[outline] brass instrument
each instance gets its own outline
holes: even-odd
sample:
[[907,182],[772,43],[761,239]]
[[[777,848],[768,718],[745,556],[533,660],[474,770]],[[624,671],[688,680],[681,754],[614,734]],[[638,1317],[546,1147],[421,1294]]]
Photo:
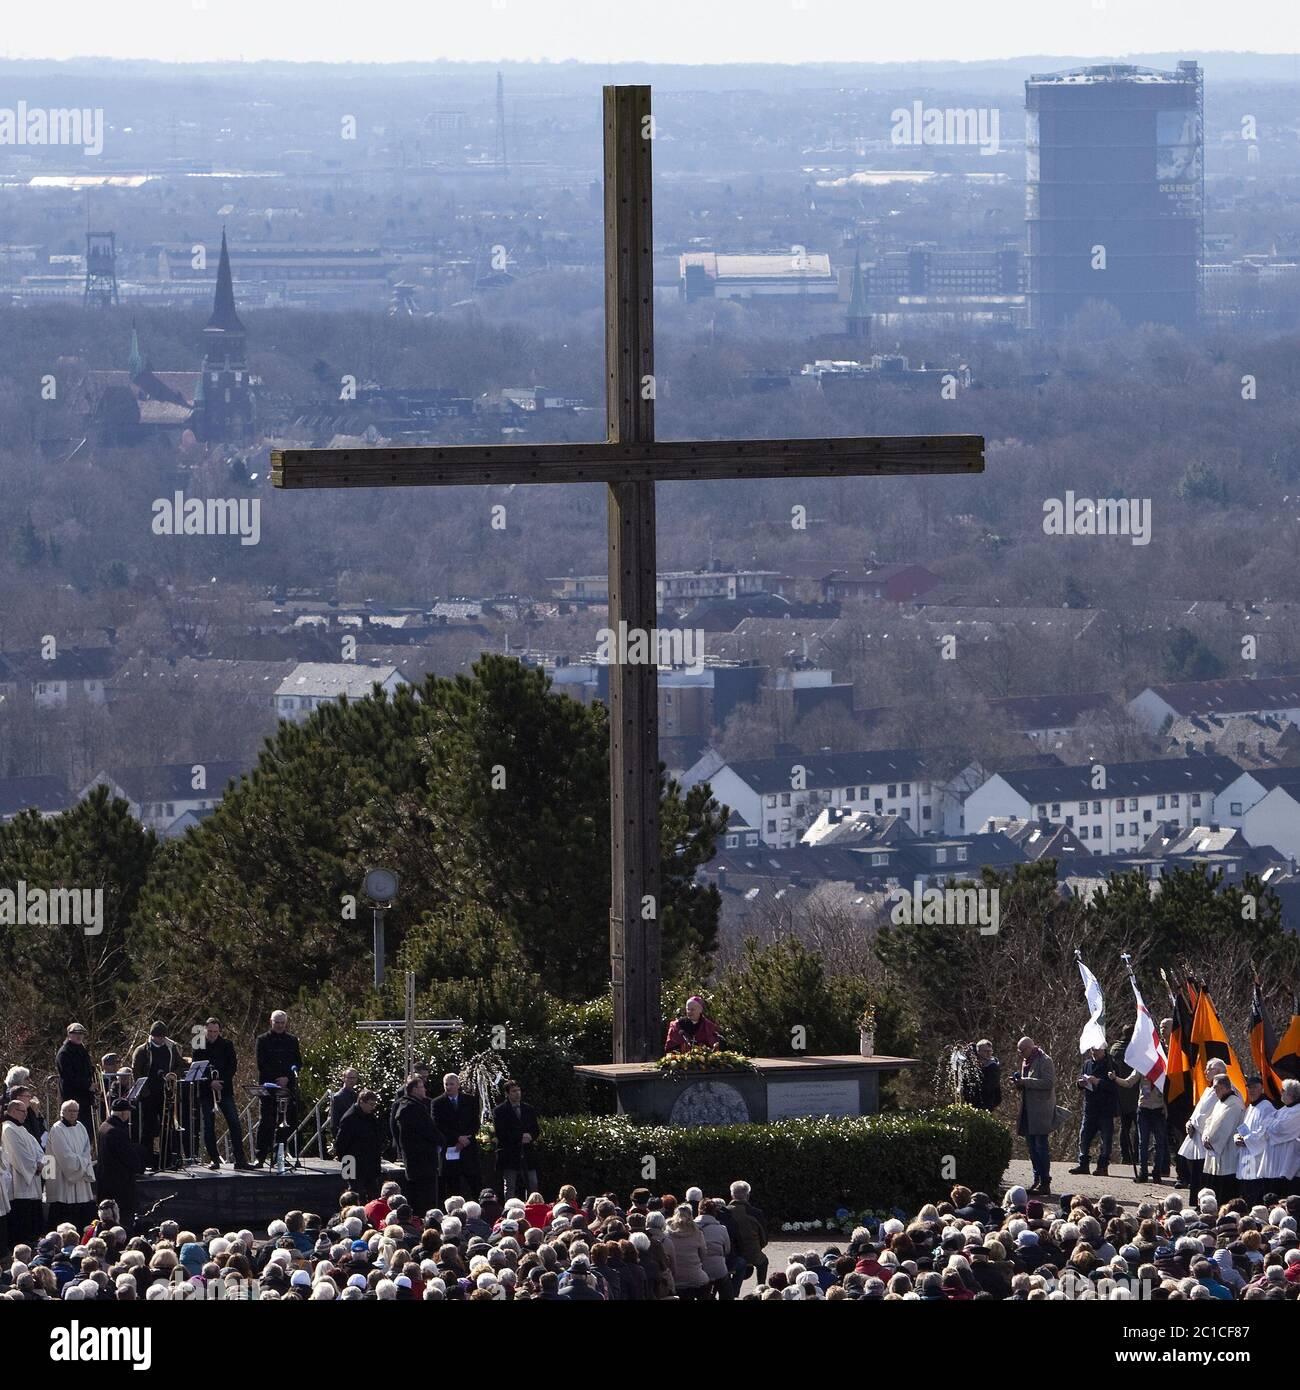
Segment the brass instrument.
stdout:
[[169,1072],[164,1076],[164,1102],[162,1110],[162,1122],[159,1143],[159,1169],[167,1169],[171,1167],[171,1145],[178,1136],[181,1127],[178,1088],[175,1076]]

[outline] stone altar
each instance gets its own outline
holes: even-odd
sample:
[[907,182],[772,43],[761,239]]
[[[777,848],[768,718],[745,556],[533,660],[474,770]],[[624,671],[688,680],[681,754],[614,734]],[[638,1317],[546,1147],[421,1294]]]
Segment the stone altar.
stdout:
[[596,1064],[575,1067],[578,1076],[610,1083],[616,1088],[619,1112],[640,1123],[662,1123],[680,1125],[757,1123],[810,1115],[870,1115],[879,1111],[879,1081],[881,1074],[915,1066],[918,1059],[846,1054],[838,1055],[751,1059],[754,1071],[716,1071],[666,1075],[655,1063]]

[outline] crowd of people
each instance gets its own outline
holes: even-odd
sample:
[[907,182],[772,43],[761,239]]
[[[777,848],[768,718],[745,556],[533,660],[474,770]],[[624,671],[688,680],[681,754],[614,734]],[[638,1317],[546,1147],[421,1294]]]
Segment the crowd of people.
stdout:
[[[350,1067],[331,1099],[329,1123],[344,1192],[330,1215],[291,1210],[261,1235],[135,1220],[135,1179],[164,1153],[147,1145],[153,1126],[139,1124],[140,1085],[105,1088],[109,1117],[92,1131],[84,1107],[84,1028],[72,1024],[59,1060],[64,1102],[48,1128],[27,1069],[10,1068],[0,1100],[0,1297],[110,1301],[205,1298],[602,1301],[780,1299],[1284,1299],[1300,1295],[1300,1080],[1285,1080],[1275,1104],[1254,1074],[1239,1095],[1222,1060],[1211,1059],[1175,1152],[1160,1089],[1097,1046],[1074,1083],[1084,1096],[1075,1175],[1089,1174],[1092,1145],[1098,1144],[1097,1176],[1107,1177],[1120,1095],[1132,1093],[1143,1181],[1151,1159],[1156,1183],[1174,1166],[1187,1191],[1125,1209],[1115,1195],[1052,1197],[1048,1138],[1071,1112],[1057,1104],[1055,1064],[1031,1037],[1017,1044],[1020,1067],[1007,1078],[1019,1098],[1019,1124],[1033,1167],[1032,1185],[1007,1189],[1001,1201],[959,1185],[946,1202],[859,1227],[840,1242],[789,1257],[783,1268],[768,1268],[769,1222],[741,1179],[725,1197],[689,1187],[682,1198],[645,1189],[582,1196],[570,1185],[545,1198],[536,1154],[544,1122],[511,1079],[491,1115],[496,1147],[496,1182],[484,1185],[478,1136],[483,1110],[455,1072],[444,1075],[438,1095],[427,1066],[416,1066],[389,1109]],[[258,1043],[260,1077],[277,1118],[257,1144],[259,1161],[281,1125],[300,1055],[280,1011]],[[986,1039],[972,1049],[971,1102],[991,1109],[1001,1101],[1001,1066]],[[670,1043],[717,1046],[699,998],[691,999]],[[211,1019],[200,1051],[220,1076],[234,1080],[236,1060]],[[159,1074],[164,1079],[180,1070],[165,1029],[156,1024]],[[224,1098],[218,1089],[203,1108],[209,1127]],[[385,1181],[384,1161],[395,1155],[403,1176]],[[136,1070],[147,1079],[155,1060],[146,1054]]]
[[343,1301],[984,1300],[1294,1300],[1300,1297],[1300,1196],[1271,1196],[1251,1207],[1241,1197],[1223,1204],[1206,1188],[1190,1206],[1176,1193],[1126,1212],[1114,1196],[1064,1199],[1054,1207],[1013,1186],[998,1204],[987,1194],[956,1186],[944,1203],[925,1205],[907,1222],[893,1217],[857,1228],[839,1242],[789,1255],[781,1268],[769,1268],[767,1224],[745,1181],[736,1181],[727,1200],[690,1187],[681,1199],[639,1188],[623,1199],[613,1193],[583,1198],[569,1185],[548,1201],[538,1192],[504,1202],[489,1188],[476,1200],[450,1197],[442,1207],[419,1213],[394,1181],[369,1202],[347,1191],[329,1216],[292,1210],[265,1231],[186,1230],[169,1220],[133,1237],[109,1201],[84,1231],[69,1221],[17,1249],[0,1270],[0,1299],[114,1302],[194,1299]]
[[[1204,1063],[1205,1084],[1183,1120],[1172,1115],[1161,1083],[1125,1065],[1121,1054],[1103,1044],[1090,1049],[1074,1085],[1083,1094],[1076,1163],[1069,1174],[1109,1177],[1116,1121],[1120,1121],[1121,1162],[1132,1163],[1134,1183],[1160,1186],[1169,1177],[1193,1195],[1206,1186],[1221,1203],[1239,1195],[1255,1206],[1268,1191],[1300,1192],[1300,1079],[1281,1080],[1274,1103],[1259,1073],[1244,1077],[1244,1096],[1233,1083],[1226,1062],[1214,1056]],[[1048,1196],[1052,1190],[1050,1140],[1072,1113],[1058,1103],[1056,1066],[1052,1058],[1029,1036],[1016,1044],[1020,1066],[1009,1078],[1019,1098],[1018,1133],[1025,1139],[1033,1173],[1029,1196]],[[978,1108],[995,1109],[1001,1104],[1001,1066],[988,1039],[977,1042],[962,1076],[962,1098]],[[1167,1040],[1171,1019],[1159,1023],[1160,1036]],[[1096,1168],[1090,1166],[1096,1142]]]

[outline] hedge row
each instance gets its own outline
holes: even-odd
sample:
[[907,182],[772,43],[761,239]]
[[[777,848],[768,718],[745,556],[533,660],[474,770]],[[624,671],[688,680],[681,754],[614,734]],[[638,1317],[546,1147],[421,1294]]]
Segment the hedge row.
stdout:
[[986,1113],[962,1105],[924,1112],[893,1112],[871,1117],[793,1119],[766,1124],[688,1127],[636,1126],[623,1117],[570,1116],[546,1120],[538,1157],[546,1188],[568,1181],[583,1195],[608,1191],[624,1196],[639,1185],[680,1197],[688,1186],[697,1185],[708,1195],[726,1196],[731,1182],[742,1177],[752,1185],[755,1202],[772,1222],[826,1220],[839,1212],[911,1215],[922,1203],[944,1199],[955,1182],[996,1194],[1011,1154],[1012,1138],[1005,1126]]

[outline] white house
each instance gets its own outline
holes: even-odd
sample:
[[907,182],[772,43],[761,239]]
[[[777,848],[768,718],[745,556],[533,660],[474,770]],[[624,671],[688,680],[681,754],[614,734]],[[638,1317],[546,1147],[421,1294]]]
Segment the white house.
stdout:
[[1289,787],[1300,793],[1300,767],[1249,768],[1231,782],[1217,799],[1217,818],[1221,823],[1237,827],[1244,827],[1244,818],[1247,812],[1277,787]]
[[60,709],[79,704],[101,705],[105,702],[105,683],[119,664],[119,658],[111,648],[64,648],[56,648],[47,656],[42,652],[8,652],[0,656],[0,704],[26,691],[35,707],[43,709]]
[[82,800],[98,786],[106,786],[112,795],[127,801],[132,816],[160,834],[167,834],[176,821],[187,814],[211,810],[218,805],[229,782],[241,775],[244,769],[237,761],[211,760],[205,762],[179,763],[111,770],[100,773],[80,791],[78,800]]
[[1271,846],[1292,860],[1300,859],[1300,784],[1276,784],[1266,794],[1247,809],[1241,819],[1242,832],[1250,846]]
[[935,789],[917,751],[904,749],[849,753],[795,753],[777,758],[724,762],[710,749],[683,775],[683,791],[701,782],[709,782],[715,799],[739,814],[746,824],[757,829],[763,844],[773,848],[792,848],[826,807],[901,817],[919,834],[938,829],[935,808]]
[[1167,719],[1206,714],[1274,716],[1300,724],[1300,676],[1277,676],[1253,679],[1238,677],[1207,681],[1172,683],[1149,686],[1127,703],[1129,711],[1138,722],[1152,733],[1159,732]]
[[1227,757],[1199,757],[1066,767],[1046,767],[996,773],[965,799],[964,818],[967,828],[980,829],[993,819],[1047,820],[1068,825],[1093,854],[1122,853],[1138,849],[1159,822],[1196,827],[1218,819],[1216,800],[1228,784],[1242,774],[1239,766]]
[[321,705],[335,702],[345,696],[350,700],[358,700],[370,695],[376,683],[390,695],[407,682],[396,666],[356,662],[326,663],[300,663],[280,682],[273,695],[276,712],[280,717],[302,723]]

